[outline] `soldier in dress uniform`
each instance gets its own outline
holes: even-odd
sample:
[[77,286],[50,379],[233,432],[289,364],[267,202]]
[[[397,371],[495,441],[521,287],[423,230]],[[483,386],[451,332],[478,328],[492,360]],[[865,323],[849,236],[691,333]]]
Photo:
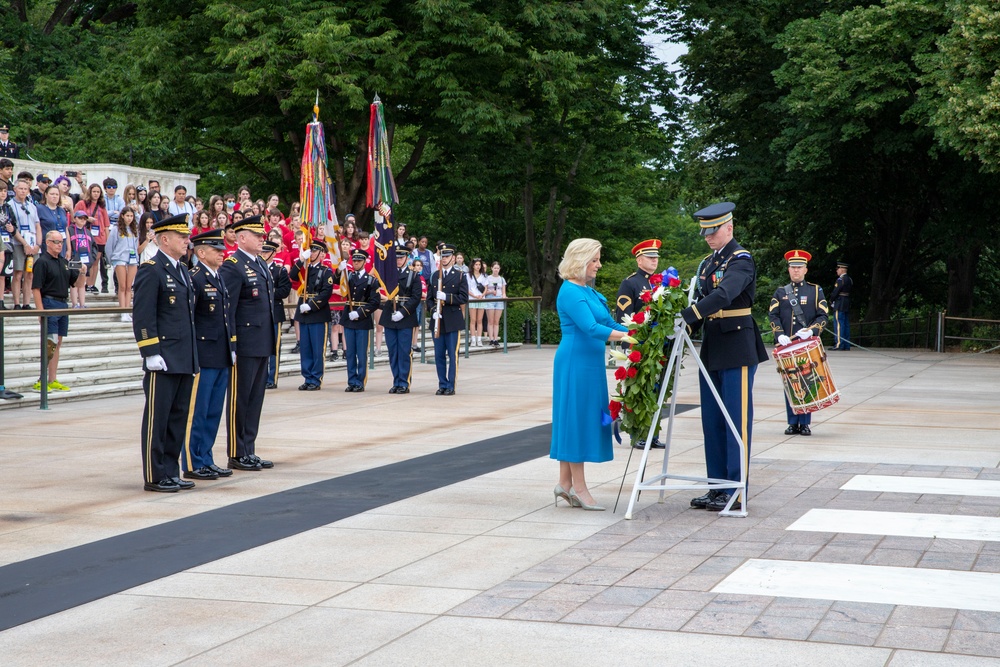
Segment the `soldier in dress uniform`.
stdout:
[[[775,291],[769,306],[769,321],[777,344],[783,346],[791,344],[794,338],[805,340],[821,334],[828,320],[828,306],[822,288],[815,284],[804,282],[808,263],[812,258],[811,254],[803,250],[791,250],[784,255],[786,261],[791,282]],[[785,431],[786,435],[799,434],[805,436],[811,436],[811,413],[798,415],[793,412],[786,395],[785,399],[788,427]]]
[[[636,311],[636,304],[641,303],[640,297],[643,291],[652,289],[649,279],[652,274],[656,272],[659,259],[659,252],[662,242],[657,239],[650,239],[637,244],[631,249],[637,263],[637,271],[631,274],[621,283],[616,300],[616,321],[621,322],[624,317],[633,315]],[[659,449],[664,449],[665,445],[660,442],[657,434],[653,438],[650,448]],[[632,443],[633,448],[640,449],[645,449],[645,440],[636,438]],[[628,343],[620,343],[623,350],[628,348]]]
[[[733,239],[733,212],[735,204],[723,201],[694,213],[701,227],[701,234],[714,252],[703,260],[698,270],[697,302],[682,311],[682,319],[692,330],[704,327],[700,356],[731,420],[740,431],[746,450],[746,466],[749,473],[753,412],[752,386],[757,365],[768,357],[758,327],[751,314],[756,287],[756,270],[751,254]],[[708,478],[739,481],[741,474],[740,448],[705,378],[700,375],[700,391],[702,420]],[[691,501],[691,507],[717,511],[724,509],[733,493],[731,489],[711,491]],[[738,499],[731,509],[740,509],[742,499]]]
[[830,303],[835,312],[835,346],[831,349],[847,351],[851,350],[850,337],[849,315],[850,309],[850,295],[853,290],[853,281],[847,274],[849,266],[846,262],[838,262],[836,270],[838,277],[830,296]]
[[19,153],[20,147],[14,142],[9,140],[9,126],[5,124],[0,126],[0,157],[12,158],[16,159],[19,158]]
[[300,361],[301,371],[305,381],[297,388],[301,391],[315,391],[321,388],[324,372],[324,354],[329,326],[332,318],[329,303],[334,287],[334,278],[332,270],[322,263],[327,249],[324,241],[313,241],[308,249],[304,249],[299,259],[294,262],[291,271],[291,279],[305,283],[300,302],[294,316],[299,325]]
[[633,315],[636,309],[635,304],[640,303],[640,296],[643,291],[651,289],[649,278],[657,270],[661,241],[657,239],[650,239],[637,244],[631,249],[637,264],[637,271],[631,274],[621,283],[616,300],[616,321],[621,322],[623,317]]
[[437,334],[434,338],[435,360],[439,382],[438,395],[454,395],[457,372],[457,352],[459,332],[465,328],[465,319],[461,309],[468,301],[468,286],[465,274],[454,267],[456,247],[452,244],[440,243],[440,263],[438,269],[433,272],[428,288],[428,304],[433,314],[433,326]]
[[374,327],[373,315],[380,305],[379,288],[378,280],[364,270],[369,256],[365,250],[353,249],[351,258],[353,270],[348,274],[348,301],[345,302],[344,309],[347,319],[343,321],[348,377],[346,392],[364,392],[366,383],[369,337]]
[[214,229],[195,236],[190,240],[199,262],[191,271],[191,281],[195,294],[195,313],[194,318],[198,355],[201,371],[195,382],[195,397],[189,437],[181,459],[184,478],[208,480],[231,476],[232,470],[215,465],[212,453],[225,405],[225,400],[235,359],[236,342],[233,310],[228,291],[219,273],[225,257],[224,230]]
[[398,273],[396,294],[382,305],[380,323],[384,328],[389,361],[393,377],[393,384],[388,393],[397,394],[409,393],[411,371],[413,330],[417,325],[417,310],[421,307],[422,297],[422,289],[420,276],[406,267],[409,250],[404,246],[395,246],[396,262]]
[[232,228],[237,240],[238,250],[225,260],[220,271],[233,302],[236,331],[236,363],[232,370],[227,408],[227,430],[229,454],[229,468],[250,471],[272,468],[274,464],[257,456],[255,449],[267,377],[267,362],[275,347],[273,282],[270,271],[259,255],[264,242],[265,230],[259,215],[245,218],[235,223]]
[[291,293],[291,283],[287,268],[275,260],[275,256],[278,246],[271,242],[264,242],[260,256],[266,263],[270,271],[274,288],[273,300],[274,298],[273,310],[275,326],[275,348],[268,361],[267,389],[273,389],[277,387],[277,374],[280,363],[281,325],[286,321],[284,300]]
[[195,381],[199,368],[194,321],[195,293],[186,269],[180,260],[186,255],[189,233],[187,214],[166,218],[152,225],[158,248],[157,253],[139,266],[134,281],[133,331],[144,363],[143,387],[146,398],[143,410],[141,436],[144,490],[159,492],[173,492],[194,487],[194,483],[180,479],[179,457],[186,440]]

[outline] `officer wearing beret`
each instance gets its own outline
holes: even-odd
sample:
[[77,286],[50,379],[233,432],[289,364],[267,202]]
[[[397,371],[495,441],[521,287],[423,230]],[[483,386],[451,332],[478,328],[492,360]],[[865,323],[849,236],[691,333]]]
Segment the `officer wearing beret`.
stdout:
[[468,301],[468,284],[464,273],[454,268],[456,247],[452,244],[440,243],[440,263],[438,269],[432,273],[428,291],[428,305],[433,314],[435,331],[434,343],[435,361],[439,382],[438,395],[454,395],[457,370],[457,349],[459,332],[465,328],[465,321],[462,308]]
[[[751,314],[756,287],[756,270],[751,254],[739,245],[733,237],[733,212],[735,204],[723,202],[698,211],[693,215],[699,222],[702,234],[713,253],[701,261],[697,274],[696,302],[681,312],[682,319],[693,330],[703,328],[700,356],[731,420],[740,431],[746,450],[746,465],[749,472],[753,415],[752,385],[757,365],[768,357],[758,327]],[[708,478],[739,481],[741,476],[740,448],[705,378],[700,375],[700,392],[703,431]],[[731,489],[711,491],[691,501],[691,507],[719,511],[724,509],[733,493]],[[731,509],[741,509],[740,498]]]
[[[775,291],[769,306],[769,321],[777,344],[783,346],[791,344],[794,338],[804,340],[820,335],[828,320],[828,306],[822,288],[815,284],[804,281],[808,263],[812,258],[811,254],[803,250],[791,250],[784,255],[786,261],[791,282]],[[788,425],[785,435],[799,434],[805,436],[811,436],[811,413],[798,415],[793,412],[786,395],[785,400]]]
[[[636,260],[637,266],[637,271],[631,274],[621,283],[616,300],[616,321],[621,322],[625,316],[631,317],[636,311],[636,305],[641,303],[640,297],[643,291],[652,289],[649,279],[657,269],[659,258],[659,253],[662,243],[659,239],[649,239],[636,244],[632,249],[632,253]],[[650,447],[656,449],[666,448],[658,439],[658,435],[654,435],[653,441]],[[645,449],[645,440],[636,438],[632,443],[633,448]],[[621,343],[622,348],[628,348],[628,343]]]
[[236,363],[232,370],[227,408],[227,429],[229,453],[229,468],[250,471],[272,468],[274,464],[257,456],[255,449],[267,377],[267,362],[275,347],[273,301],[274,288],[270,271],[259,255],[264,242],[265,230],[259,215],[245,218],[231,225],[238,244],[238,250],[225,260],[220,271],[233,302],[236,331]]
[[195,236],[190,240],[199,263],[190,273],[195,296],[194,322],[198,355],[201,371],[195,382],[195,398],[189,438],[182,457],[183,476],[188,479],[208,480],[231,476],[232,470],[215,465],[212,451],[219,429],[232,369],[235,362],[236,339],[231,300],[219,272],[224,260],[224,230],[214,229]]
[[850,295],[853,290],[853,280],[847,275],[849,266],[846,262],[838,262],[836,271],[838,276],[830,297],[830,302],[835,312],[835,346],[831,349],[847,351],[851,350],[850,337],[849,315],[850,309]]
[[195,294],[187,271],[180,260],[186,255],[189,233],[187,214],[164,219],[151,225],[156,237],[158,252],[139,266],[133,284],[133,332],[144,362],[143,387],[146,398],[143,409],[141,437],[144,486],[146,491],[173,492],[194,487],[194,483],[180,479],[178,459],[184,445],[195,379],[199,371],[198,353],[195,338],[194,315]]
[[373,315],[380,303],[378,280],[366,272],[364,267],[369,255],[365,250],[354,249],[351,256],[352,270],[348,276],[348,300],[343,307],[348,319],[343,322],[348,375],[348,385],[345,392],[364,392],[366,383],[369,337],[374,327]]
[[417,312],[421,305],[421,296],[422,288],[420,276],[407,268],[408,250],[405,246],[395,246],[396,264],[398,273],[396,293],[382,305],[380,323],[384,328],[390,366],[393,377],[393,384],[388,393],[395,394],[408,394],[411,374],[413,329],[418,326]]
[[274,298],[273,310],[275,326],[275,348],[268,360],[267,389],[273,389],[277,387],[277,374],[280,363],[281,333],[281,324],[286,321],[284,300],[291,293],[291,284],[289,274],[285,266],[275,260],[275,256],[278,246],[269,241],[263,244],[260,256],[265,262],[270,270],[274,287],[273,300]]
[[0,127],[0,157],[12,158],[16,159],[19,158],[19,153],[20,147],[14,142],[9,140],[9,127],[5,124]]
[[327,334],[332,317],[329,303],[334,287],[333,271],[322,263],[327,248],[324,241],[313,241],[308,249],[303,249],[291,268],[291,280],[303,282],[304,286],[300,301],[294,317],[299,324],[300,361],[301,371],[305,381],[298,389],[302,391],[320,390],[324,373],[324,353],[326,346]]

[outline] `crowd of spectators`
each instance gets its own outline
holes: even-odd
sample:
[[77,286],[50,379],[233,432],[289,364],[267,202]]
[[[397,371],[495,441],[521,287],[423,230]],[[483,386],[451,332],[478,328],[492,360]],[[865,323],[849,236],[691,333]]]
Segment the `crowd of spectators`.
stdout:
[[[246,216],[261,215],[270,240],[279,247],[273,260],[288,271],[299,256],[305,236],[301,223],[299,202],[294,202],[284,211],[278,195],[254,200],[248,186],[242,186],[234,193],[214,194],[204,199],[190,195],[184,185],[177,185],[171,194],[161,192],[158,180],[150,180],[145,184],[126,184],[121,189],[114,177],[87,184],[83,172],[67,171],[52,179],[44,173],[19,172],[15,178],[13,161],[0,157],[0,266],[0,293],[11,292],[13,309],[32,309],[31,271],[47,232],[57,231],[65,241],[61,253],[66,260],[80,263],[79,277],[70,287],[70,308],[86,308],[87,294],[115,293],[122,308],[131,306],[132,284],[138,265],[157,253],[156,240],[149,226],[166,217],[188,213],[193,235],[213,229],[225,229]],[[506,297],[506,282],[500,275],[500,263],[494,262],[488,272],[482,259],[474,258],[471,271],[460,253],[454,266],[465,273],[469,284],[472,345],[499,345],[498,325],[504,304],[495,300]],[[361,248],[374,257],[374,235],[362,229],[353,213],[347,215],[342,225],[333,229],[336,239],[326,239],[327,225],[307,230],[313,239],[325,239],[330,250],[325,261],[346,276],[351,250]],[[409,249],[409,268],[420,274],[424,297],[439,261],[426,236],[410,235],[404,222],[396,225],[394,244]],[[338,302],[345,297],[334,294],[329,359],[336,359],[344,347]],[[226,257],[237,251],[234,234],[226,231]],[[382,351],[382,330],[376,328],[376,356]],[[71,179],[75,180],[82,194],[72,193]],[[286,305],[292,308],[297,297],[294,290]],[[188,264],[198,263],[189,251]],[[130,321],[130,315],[122,314],[122,321]]]

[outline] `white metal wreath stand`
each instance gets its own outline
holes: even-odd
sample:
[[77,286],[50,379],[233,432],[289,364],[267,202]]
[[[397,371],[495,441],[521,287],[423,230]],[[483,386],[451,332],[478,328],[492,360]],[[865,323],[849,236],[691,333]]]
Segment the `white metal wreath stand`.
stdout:
[[[707,371],[685,327],[681,327],[675,334],[673,347],[663,374],[657,408],[650,425],[635,481],[625,515],[626,519],[630,520],[640,491],[659,491],[659,502],[664,502],[666,490],[697,489],[701,490],[734,489],[726,506],[719,514],[724,516],[747,517],[746,485],[748,460],[746,445],[731,418]],[[702,477],[683,476],[668,473],[668,466],[675,413],[677,391],[684,352],[690,349],[699,369],[738,443],[740,450],[740,481]],[[646,480],[643,477],[655,431],[662,411],[666,392],[671,383],[666,380],[673,374],[673,386],[675,390],[670,399],[664,454],[661,474]],[[736,499],[741,499],[741,510],[731,509]],[[665,480],[677,480],[685,483],[669,484]]]

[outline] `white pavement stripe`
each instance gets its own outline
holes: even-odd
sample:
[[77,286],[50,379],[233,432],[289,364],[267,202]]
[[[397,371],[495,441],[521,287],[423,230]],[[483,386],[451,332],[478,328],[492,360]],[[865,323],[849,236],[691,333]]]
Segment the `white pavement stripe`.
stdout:
[[941,478],[865,475],[857,475],[845,483],[840,489],[848,490],[908,493],[994,497],[1000,497],[1000,481],[988,480]]
[[885,535],[965,540],[1000,541],[1000,518],[969,516],[827,509],[812,509],[787,528],[788,530],[875,535]]
[[751,559],[716,586],[712,592],[901,605],[986,611],[1000,611],[1000,574],[901,567]]

